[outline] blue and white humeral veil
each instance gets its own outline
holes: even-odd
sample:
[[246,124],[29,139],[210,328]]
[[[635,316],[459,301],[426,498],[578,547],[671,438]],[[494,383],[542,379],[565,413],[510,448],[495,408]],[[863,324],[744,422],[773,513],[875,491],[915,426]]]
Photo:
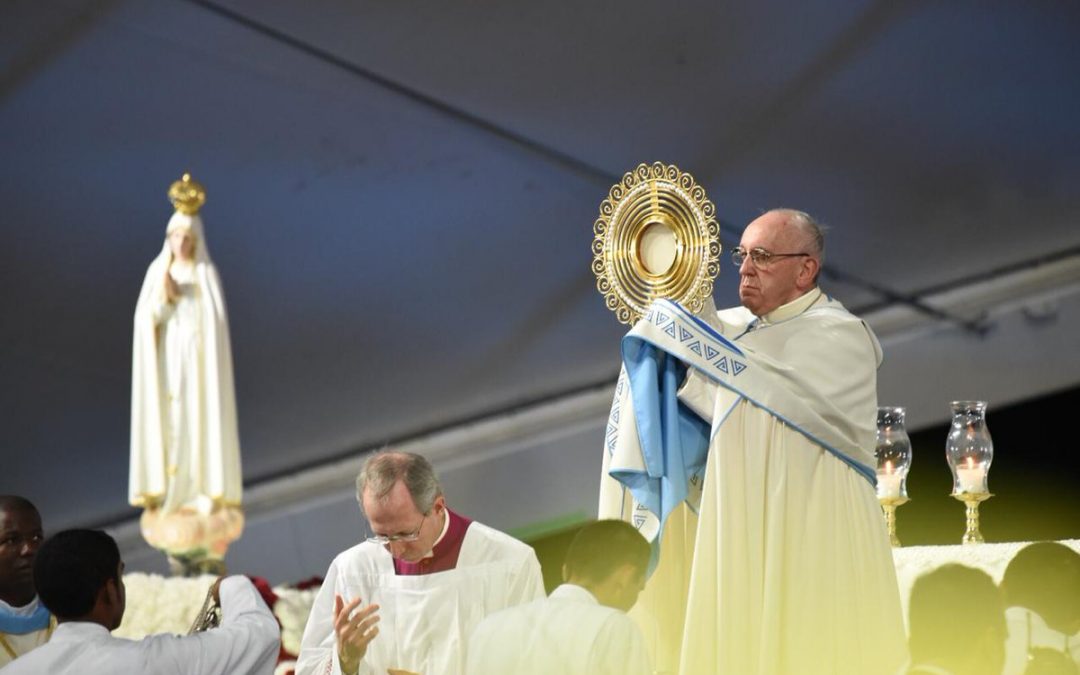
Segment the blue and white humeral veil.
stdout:
[[[684,500],[695,513],[702,491],[710,442],[736,405],[745,400],[766,411],[842,460],[873,484],[874,464],[872,454],[818,405],[812,405],[792,386],[790,369],[759,353],[745,350],[675,302],[658,299],[620,343],[623,362],[606,430],[599,516],[630,521],[653,544],[653,568],[658,560],[661,536],[668,516]],[[679,389],[688,368],[719,386],[710,424],[679,399]],[[811,310],[815,312],[837,311],[827,306]]]

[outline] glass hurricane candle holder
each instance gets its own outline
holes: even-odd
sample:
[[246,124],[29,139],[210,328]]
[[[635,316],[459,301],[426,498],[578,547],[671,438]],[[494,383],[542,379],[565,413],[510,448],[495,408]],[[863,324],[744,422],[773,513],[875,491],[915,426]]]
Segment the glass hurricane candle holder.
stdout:
[[953,476],[953,497],[966,504],[966,529],[961,543],[968,544],[980,543],[984,541],[979,528],[979,503],[991,497],[988,487],[988,473],[993,457],[993,444],[986,425],[985,416],[987,405],[985,401],[955,401],[951,403],[952,413],[952,423],[946,443],[946,457]]
[[877,439],[875,453],[877,464],[876,494],[884,512],[890,541],[893,547],[899,547],[901,544],[896,533],[896,508],[909,501],[906,488],[906,480],[912,461],[911,443],[904,425],[905,411],[904,407],[879,407],[877,417]]

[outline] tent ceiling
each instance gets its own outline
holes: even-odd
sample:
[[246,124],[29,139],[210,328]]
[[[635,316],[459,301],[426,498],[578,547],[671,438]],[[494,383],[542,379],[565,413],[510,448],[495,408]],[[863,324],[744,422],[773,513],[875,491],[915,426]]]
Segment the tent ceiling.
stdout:
[[[780,204],[805,209],[832,224],[827,288],[852,308],[868,311],[891,348],[881,375],[882,400],[912,405],[915,425],[940,420],[949,397],[978,396],[1006,402],[1080,384],[1077,293],[1080,232],[1080,9],[1058,3],[754,2],[433,3],[275,0],[17,1],[0,6],[0,110],[5,247],[0,342],[5,469],[2,490],[27,493],[40,502],[51,525],[110,521],[125,516],[131,315],[145,268],[160,246],[169,210],[162,193],[181,171],[190,169],[210,190],[204,213],[210,249],[224,280],[232,326],[246,481],[251,484],[374,445],[595,386],[617,371],[619,327],[604,309],[589,271],[590,228],[609,185],[640,161],[670,161],[695,175],[718,206],[726,248],[759,210]],[[1038,304],[1042,320],[989,317],[982,335],[921,311],[896,319],[915,300],[967,321],[981,318],[956,297],[996,306],[985,281],[1052,263],[1062,266],[1033,287],[997,289],[1015,310]],[[735,272],[724,262],[716,303],[734,304]],[[985,359],[1036,354],[988,375]],[[919,366],[950,363],[948,377]]]

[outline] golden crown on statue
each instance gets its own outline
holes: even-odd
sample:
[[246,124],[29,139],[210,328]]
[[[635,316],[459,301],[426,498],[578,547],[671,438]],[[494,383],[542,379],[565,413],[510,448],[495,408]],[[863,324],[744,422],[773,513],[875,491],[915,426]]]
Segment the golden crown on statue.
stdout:
[[206,194],[204,186],[193,179],[189,173],[185,172],[180,179],[171,184],[167,194],[170,201],[176,210],[186,215],[196,215],[205,202]]

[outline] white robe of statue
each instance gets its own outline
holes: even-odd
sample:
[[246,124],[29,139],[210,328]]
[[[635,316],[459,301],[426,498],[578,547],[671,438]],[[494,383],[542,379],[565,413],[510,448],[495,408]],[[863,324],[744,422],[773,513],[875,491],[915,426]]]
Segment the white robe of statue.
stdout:
[[[148,268],[137,303],[134,320],[129,500],[132,505],[146,507],[160,506],[162,514],[191,510],[206,514],[219,505],[239,506],[242,486],[231,351],[224,299],[218,274],[208,254],[200,217],[176,212],[170,220],[164,247]],[[186,227],[196,239],[192,261],[177,260],[170,248],[168,235]],[[178,291],[172,302],[166,292],[165,275],[169,273]]]

